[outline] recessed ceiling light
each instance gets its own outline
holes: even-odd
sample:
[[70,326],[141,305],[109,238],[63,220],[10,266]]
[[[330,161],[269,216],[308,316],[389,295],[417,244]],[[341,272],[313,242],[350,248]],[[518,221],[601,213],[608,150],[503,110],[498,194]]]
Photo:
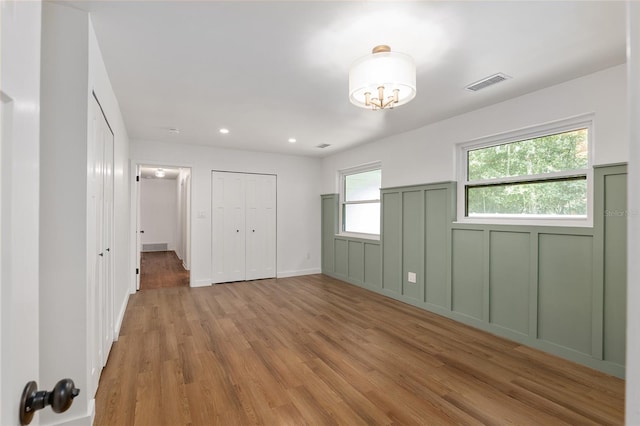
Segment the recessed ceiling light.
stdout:
[[229,132],[230,131],[226,128],[223,128],[219,129],[219,132],[222,134],[228,134]]
[[298,141],[294,138],[289,138],[288,141],[290,143],[294,143]]

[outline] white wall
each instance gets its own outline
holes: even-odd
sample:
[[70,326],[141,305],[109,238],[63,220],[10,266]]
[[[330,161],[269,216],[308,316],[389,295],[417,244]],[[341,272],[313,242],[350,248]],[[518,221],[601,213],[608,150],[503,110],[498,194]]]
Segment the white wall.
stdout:
[[178,202],[175,179],[143,179],[140,180],[140,192],[141,228],[144,232],[141,237],[142,244],[147,244],[168,243],[168,250],[176,250],[176,242],[178,223]]
[[628,2],[627,16],[628,22],[628,70],[629,86],[628,99],[630,123],[629,130],[629,156],[628,215],[628,268],[627,299],[627,316],[626,415],[625,420],[627,425],[640,425],[640,308],[640,265],[637,261],[640,256],[640,193],[637,183],[640,179],[640,123],[638,119],[640,112],[640,2]]
[[[337,170],[375,161],[382,161],[382,186],[388,187],[456,180],[455,159],[455,148],[456,144],[480,138],[588,113],[594,113],[594,164],[607,164],[627,161],[626,73],[625,66],[621,65],[593,74],[423,127],[415,130],[347,150],[325,158],[322,163],[321,193],[338,193]],[[400,109],[388,113],[402,113]]]
[[[41,126],[40,237],[40,387],[50,387],[63,378],[72,378],[78,388],[88,389],[87,336],[88,320],[86,308],[87,294],[86,286],[87,270],[87,155],[88,19],[86,13],[44,1],[42,9]],[[86,415],[91,397],[81,394],[66,413],[54,416],[52,410],[42,410],[39,414],[41,424]]]
[[95,91],[114,134],[114,247],[113,251],[114,261],[114,300],[115,336],[117,337],[130,291],[129,283],[135,268],[134,264],[130,263],[130,215],[131,207],[130,200],[129,139],[121,112],[107,72],[92,24],[89,21],[89,97]]
[[281,277],[320,272],[320,190],[318,179],[320,175],[320,160],[312,158],[222,149],[196,145],[176,144],[142,141],[132,141],[131,146],[131,156],[133,164],[173,164],[183,167],[191,167],[191,286],[210,285],[212,271],[211,252],[211,170],[277,174],[277,274]]
[[114,290],[114,313],[116,318],[124,308],[129,292],[129,219],[128,138],[116,99],[108,78],[88,15],[84,12],[63,5],[45,2],[43,6],[42,60],[41,79],[41,151],[40,232],[40,386],[50,389],[59,379],[69,377],[83,390],[70,409],[61,415],[44,409],[39,413],[41,425],[75,420],[81,424],[90,424],[93,411],[93,396],[89,392],[88,332],[87,277],[87,176],[88,106],[95,90],[114,133]]

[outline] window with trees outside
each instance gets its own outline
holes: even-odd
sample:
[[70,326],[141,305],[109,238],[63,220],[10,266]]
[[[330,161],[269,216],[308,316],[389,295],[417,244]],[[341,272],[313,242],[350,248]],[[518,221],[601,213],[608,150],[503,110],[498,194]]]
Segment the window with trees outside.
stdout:
[[463,188],[464,218],[564,219],[584,220],[588,218],[590,181],[590,122],[581,122],[567,127],[550,129],[514,139],[500,140],[464,146],[462,150],[464,177]]
[[340,193],[341,205],[342,232],[380,235],[380,203],[381,169],[379,164],[376,164],[354,169],[345,170],[340,173],[341,179],[341,191]]

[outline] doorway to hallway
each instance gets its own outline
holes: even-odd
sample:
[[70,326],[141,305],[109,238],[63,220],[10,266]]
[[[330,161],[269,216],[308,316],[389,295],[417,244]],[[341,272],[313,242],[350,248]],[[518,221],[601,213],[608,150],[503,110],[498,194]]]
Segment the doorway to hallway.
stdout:
[[138,290],[172,287],[188,287],[190,283],[190,191],[191,169],[174,166],[138,165],[137,212],[137,238],[139,274]]

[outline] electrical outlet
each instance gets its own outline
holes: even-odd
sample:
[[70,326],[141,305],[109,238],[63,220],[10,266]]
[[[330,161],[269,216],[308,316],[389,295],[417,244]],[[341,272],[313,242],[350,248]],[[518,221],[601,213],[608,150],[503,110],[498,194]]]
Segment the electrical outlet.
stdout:
[[407,277],[408,282],[412,283],[416,283],[417,278],[416,277],[416,273],[414,272],[408,272],[408,279]]

